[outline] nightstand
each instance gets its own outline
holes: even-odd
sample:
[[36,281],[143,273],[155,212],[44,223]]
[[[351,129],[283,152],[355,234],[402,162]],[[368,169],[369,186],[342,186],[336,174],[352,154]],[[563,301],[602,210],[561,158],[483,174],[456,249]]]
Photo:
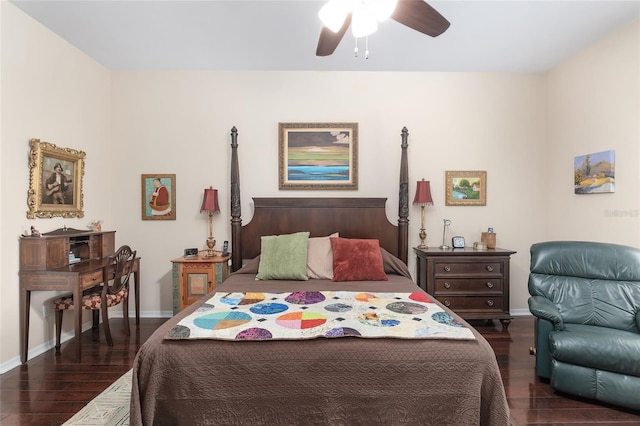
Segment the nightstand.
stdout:
[[207,251],[199,251],[198,256],[188,257],[182,257],[172,260],[173,266],[173,311],[174,315],[197,300],[204,295],[215,289],[217,285],[222,283],[229,276],[229,267],[228,262],[231,256],[222,256],[206,257]]
[[509,310],[509,270],[510,256],[517,252],[498,248],[483,250],[475,250],[469,247],[449,249],[432,248],[422,249],[414,248],[417,266],[417,282],[419,286],[443,304],[465,319],[500,319],[504,331],[512,320]]

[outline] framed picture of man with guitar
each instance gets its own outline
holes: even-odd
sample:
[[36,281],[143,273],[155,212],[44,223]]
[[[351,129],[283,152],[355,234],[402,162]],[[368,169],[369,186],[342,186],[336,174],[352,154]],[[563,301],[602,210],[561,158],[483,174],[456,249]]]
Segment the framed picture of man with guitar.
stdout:
[[83,217],[83,204],[82,181],[84,173],[84,163],[85,153],[74,149],[60,147],[48,142],[43,142],[38,139],[32,139],[30,157],[30,188],[27,201],[30,210],[26,213],[28,218],[48,218],[56,216],[67,217]]

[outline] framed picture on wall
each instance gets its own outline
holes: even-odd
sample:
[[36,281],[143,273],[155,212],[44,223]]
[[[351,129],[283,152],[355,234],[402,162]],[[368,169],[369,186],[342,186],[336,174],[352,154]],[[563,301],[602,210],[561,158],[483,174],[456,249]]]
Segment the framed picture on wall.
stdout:
[[84,217],[83,207],[83,182],[85,153],[71,148],[61,148],[54,144],[31,138],[30,143],[29,165],[30,171],[30,186],[27,196],[27,219],[60,217],[69,218],[75,217],[80,218]]
[[453,206],[482,206],[486,205],[487,186],[487,176],[486,171],[446,171],[446,205]]
[[615,192],[615,150],[609,150],[574,157],[574,194],[581,194],[611,193]]
[[141,202],[142,220],[176,220],[176,174],[141,174]]
[[358,190],[358,123],[279,123],[279,189],[291,189],[306,190],[325,189]]

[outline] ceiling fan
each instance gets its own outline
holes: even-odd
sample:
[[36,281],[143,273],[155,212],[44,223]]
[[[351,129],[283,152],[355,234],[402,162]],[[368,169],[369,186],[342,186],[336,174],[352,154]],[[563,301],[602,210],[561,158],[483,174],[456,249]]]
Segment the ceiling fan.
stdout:
[[328,56],[334,52],[350,25],[355,37],[364,37],[376,31],[378,22],[388,17],[406,26],[424,34],[435,37],[443,33],[450,26],[450,22],[423,0],[329,0],[318,13],[323,23],[315,56]]

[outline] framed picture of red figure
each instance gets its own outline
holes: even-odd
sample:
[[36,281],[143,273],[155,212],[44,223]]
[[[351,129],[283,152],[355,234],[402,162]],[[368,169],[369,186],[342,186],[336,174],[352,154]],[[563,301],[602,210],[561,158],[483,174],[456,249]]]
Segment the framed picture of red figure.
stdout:
[[141,174],[141,216],[142,220],[176,220],[176,174]]

